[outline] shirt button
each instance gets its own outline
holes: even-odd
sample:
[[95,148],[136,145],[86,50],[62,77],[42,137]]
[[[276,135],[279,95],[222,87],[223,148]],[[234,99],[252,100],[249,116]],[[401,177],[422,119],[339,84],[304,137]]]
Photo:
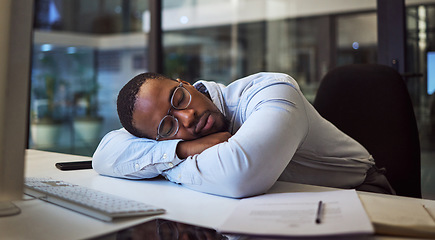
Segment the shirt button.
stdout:
[[174,167],[174,164],[173,163],[169,163],[168,165],[170,168]]
[[165,152],[163,155],[163,159],[166,159],[167,158],[167,154]]
[[136,163],[135,165],[136,169],[139,169],[140,167],[139,163]]

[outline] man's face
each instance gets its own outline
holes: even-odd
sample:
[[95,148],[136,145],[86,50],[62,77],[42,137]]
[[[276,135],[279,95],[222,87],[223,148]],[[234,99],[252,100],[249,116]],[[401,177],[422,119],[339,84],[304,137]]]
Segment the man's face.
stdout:
[[170,114],[178,120],[179,130],[174,136],[166,138],[159,138],[159,140],[179,139],[190,140],[196,139],[210,134],[227,130],[226,122],[223,115],[213,103],[210,99],[198,91],[191,85],[183,81],[183,86],[188,90],[191,95],[191,101],[186,109],[180,110],[172,108],[170,101],[175,88],[179,87],[179,82],[169,79],[148,79],[141,87],[137,95],[137,99],[133,113],[133,125],[139,130],[154,139],[157,137],[157,130],[161,120],[167,115],[170,108]]

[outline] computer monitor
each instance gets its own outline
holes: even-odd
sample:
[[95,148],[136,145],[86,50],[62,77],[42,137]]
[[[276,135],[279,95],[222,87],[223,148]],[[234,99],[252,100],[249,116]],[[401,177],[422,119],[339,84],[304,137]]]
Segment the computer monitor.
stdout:
[[13,205],[11,201],[23,198],[23,192],[24,160],[27,141],[29,88],[30,83],[29,78],[33,15],[33,0],[2,0],[0,3],[0,216],[16,214],[20,212],[19,208]]
[[429,51],[427,54],[427,93],[430,95],[434,93],[435,91],[435,51]]

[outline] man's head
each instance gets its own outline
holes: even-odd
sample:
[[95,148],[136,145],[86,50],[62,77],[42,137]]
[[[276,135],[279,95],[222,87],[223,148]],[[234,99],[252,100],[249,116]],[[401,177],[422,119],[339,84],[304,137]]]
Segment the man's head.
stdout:
[[[180,80],[174,80],[158,74],[152,73],[144,73],[138,75],[128,82],[120,91],[118,96],[117,105],[118,115],[122,125],[126,130],[135,136],[156,139],[158,135],[158,129],[161,124],[163,118],[174,119],[178,127],[173,136],[166,137],[158,136],[159,140],[179,139],[190,140],[194,139],[214,133],[227,130],[227,123],[223,115],[210,99],[201,93],[188,83]],[[189,98],[190,102],[186,102],[181,109],[176,109],[180,100],[179,95],[181,92],[183,98]],[[161,125],[161,132],[167,131]],[[173,98],[175,92],[177,95]]]

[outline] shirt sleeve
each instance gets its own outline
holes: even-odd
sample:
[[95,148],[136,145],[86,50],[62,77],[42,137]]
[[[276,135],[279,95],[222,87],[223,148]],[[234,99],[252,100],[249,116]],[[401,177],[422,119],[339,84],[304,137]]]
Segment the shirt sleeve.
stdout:
[[158,176],[164,171],[174,167],[182,161],[176,154],[176,146],[180,140],[158,141],[142,138],[135,137],[122,128],[122,129],[111,131],[103,137],[93,156],[93,168],[100,174],[109,176],[133,179],[152,178]]
[[197,155],[189,157],[175,168],[162,172],[168,179],[195,190],[214,194],[237,198],[250,196],[266,192],[276,181],[286,167],[299,146],[303,142],[308,130],[308,124],[307,117],[300,91],[292,85],[283,83],[265,87],[256,93],[247,94],[248,96],[240,106],[247,106],[239,110],[242,126],[228,141],[214,146]]

